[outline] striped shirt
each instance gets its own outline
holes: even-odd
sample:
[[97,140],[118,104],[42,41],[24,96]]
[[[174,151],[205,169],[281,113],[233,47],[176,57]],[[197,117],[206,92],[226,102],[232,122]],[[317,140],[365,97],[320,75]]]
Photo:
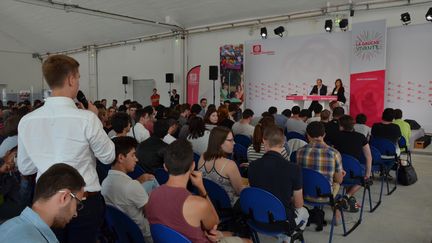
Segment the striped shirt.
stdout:
[[335,149],[329,146],[323,142],[312,142],[297,150],[296,155],[296,160],[298,164],[304,168],[312,169],[324,175],[331,185],[333,184],[333,180],[334,174],[339,172],[343,169],[342,166],[342,159],[340,153]]
[[[253,146],[253,144],[250,145],[247,150],[247,154],[248,162],[250,163],[256,160],[261,158],[266,152],[264,148],[264,144],[262,143],[261,142],[260,152],[256,152]],[[289,156],[285,148],[286,147],[284,147],[281,152],[282,157],[289,161]]]

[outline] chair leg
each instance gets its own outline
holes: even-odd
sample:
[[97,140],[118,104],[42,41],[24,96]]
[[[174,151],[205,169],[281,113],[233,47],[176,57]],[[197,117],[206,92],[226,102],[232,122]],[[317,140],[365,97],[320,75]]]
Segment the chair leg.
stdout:
[[397,186],[397,172],[398,168],[396,171],[394,179],[395,181],[395,185],[390,191],[389,184],[389,179],[387,175],[389,172],[390,174],[391,168],[387,168],[386,171],[385,177],[386,179],[387,191],[387,195],[390,195],[396,190]]
[[333,213],[332,217],[331,226],[329,238],[329,243],[333,242],[332,241],[334,226],[336,218],[336,210],[337,210],[335,206],[333,208]]
[[375,206],[373,208],[372,205],[372,201],[370,187],[368,189],[369,198],[370,206],[370,212],[373,212],[380,206],[383,192],[384,181],[384,177],[381,178],[381,183],[379,199]]
[[346,236],[353,232],[361,223],[362,222],[362,218],[364,207],[364,203],[365,199],[366,191],[369,187],[370,186],[364,186],[363,194],[362,199],[362,201],[359,218],[355,224],[347,231],[346,232],[344,227],[344,232],[343,236]]

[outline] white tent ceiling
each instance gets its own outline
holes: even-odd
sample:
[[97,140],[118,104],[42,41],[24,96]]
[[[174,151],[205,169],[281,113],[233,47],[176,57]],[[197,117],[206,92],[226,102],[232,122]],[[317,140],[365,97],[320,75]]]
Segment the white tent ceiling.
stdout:
[[[133,23],[61,10],[38,6],[13,0],[0,0],[0,50],[5,50],[43,53],[78,48],[87,45],[113,42],[156,33],[166,32],[168,29],[157,26]],[[217,23],[268,16],[280,15],[300,11],[323,8],[327,6],[327,0],[188,0],[53,0],[61,3],[76,4],[82,7],[156,21],[165,22],[167,15],[176,24],[184,28],[207,25]],[[332,5],[337,4],[348,3],[348,0],[331,0]]]

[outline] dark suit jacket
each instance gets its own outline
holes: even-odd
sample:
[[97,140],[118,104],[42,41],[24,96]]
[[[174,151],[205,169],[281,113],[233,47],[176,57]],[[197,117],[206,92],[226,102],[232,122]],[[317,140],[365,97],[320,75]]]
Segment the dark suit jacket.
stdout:
[[[337,95],[337,101],[339,101],[343,103],[346,103],[346,98],[344,94],[344,87],[341,87],[338,92]],[[335,95],[336,89],[335,87],[332,92],[332,95]]]
[[[327,95],[327,86],[323,85],[322,86],[320,90],[320,95]],[[314,85],[312,91],[311,90],[310,95],[315,94],[313,93],[317,94],[318,93],[318,89],[317,85]]]

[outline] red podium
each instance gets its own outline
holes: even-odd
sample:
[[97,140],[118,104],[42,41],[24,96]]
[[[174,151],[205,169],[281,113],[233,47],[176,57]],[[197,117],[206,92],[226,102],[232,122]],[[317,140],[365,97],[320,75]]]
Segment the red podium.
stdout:
[[306,107],[305,106],[305,101],[317,101],[322,104],[324,108],[329,108],[329,103],[334,100],[337,100],[337,96],[329,96],[309,95],[288,95],[287,97],[286,95],[286,100],[291,100],[303,109],[308,108]]

